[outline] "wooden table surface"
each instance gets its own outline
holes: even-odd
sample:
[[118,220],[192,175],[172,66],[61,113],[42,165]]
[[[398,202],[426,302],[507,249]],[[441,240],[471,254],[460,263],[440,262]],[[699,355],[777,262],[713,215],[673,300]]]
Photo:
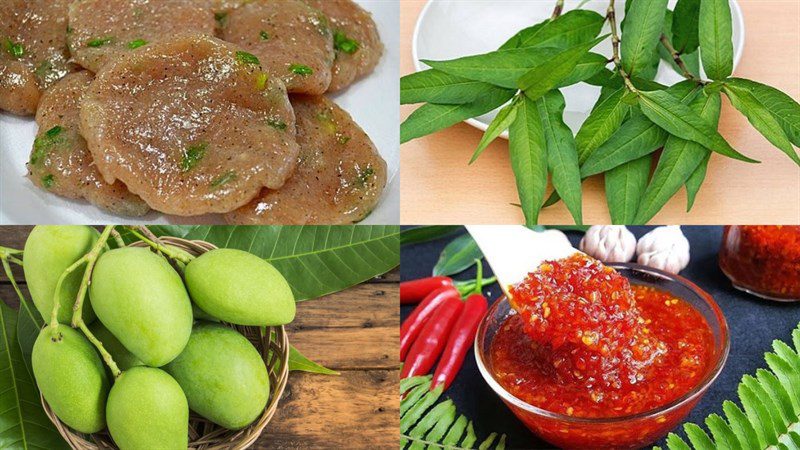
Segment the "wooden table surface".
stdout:
[[[466,165],[482,135],[481,131],[463,123],[432,135],[404,144],[401,148],[401,221],[406,224],[520,223],[524,220],[520,209],[512,204],[519,202],[507,150],[507,141],[498,140],[488,148],[479,161],[471,166]],[[758,165],[750,165],[713,155],[707,177],[691,213],[685,214],[686,197],[683,190],[654,218],[653,224],[800,224],[800,169],[762,137],[726,100],[723,109],[720,131],[736,149],[763,162]],[[800,98],[800,5],[797,0],[740,0],[746,24],[746,41],[743,58],[734,75],[768,84],[784,91],[796,99]],[[426,2],[422,0],[402,0],[401,5],[401,70],[404,75],[414,71],[411,49],[411,41],[417,17]],[[610,223],[605,201],[602,177],[594,177],[584,183],[584,219],[586,223]],[[573,221],[562,203],[543,212],[540,221],[550,224],[567,224]],[[403,120],[417,107],[402,106]]]
[[[291,343],[310,359],[340,372],[340,377],[292,372],[277,412],[254,447],[260,449],[330,448],[367,449],[396,447],[399,425],[399,405],[398,394],[399,364],[397,351],[399,339],[399,270],[336,294],[298,304],[297,318],[287,329]],[[21,249],[31,227],[7,227],[0,227],[0,246]],[[6,276],[0,275],[0,299],[17,308],[19,302]],[[15,268],[15,280],[24,282],[21,269]]]

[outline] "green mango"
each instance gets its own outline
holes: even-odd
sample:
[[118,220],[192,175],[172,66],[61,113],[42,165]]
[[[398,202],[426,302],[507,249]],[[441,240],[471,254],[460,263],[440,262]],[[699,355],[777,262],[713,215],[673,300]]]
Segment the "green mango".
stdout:
[[248,252],[232,249],[216,249],[200,256],[188,264],[185,271],[185,280],[191,297],[203,311],[226,322],[242,325],[257,326],[285,325],[294,319],[296,308],[292,291],[285,278],[268,262]]
[[145,365],[141,360],[123,346],[123,345],[99,320],[89,327],[93,335],[102,343],[104,348],[111,356],[120,370],[124,371],[136,366],[141,366]]
[[185,395],[176,381],[163,370],[147,367],[135,367],[119,375],[108,397],[107,412],[107,421],[110,434],[121,450],[186,450],[188,446],[189,409]]
[[[45,322],[49,323],[53,309],[56,284],[63,272],[91,250],[100,235],[95,229],[85,226],[36,226],[28,236],[24,249],[24,276],[34,303]],[[62,284],[58,321],[67,324],[71,322],[74,305],[85,268],[85,264],[67,276]],[[85,323],[90,323],[96,318],[89,302],[84,302],[82,316]]]
[[82,433],[95,433],[105,428],[105,408],[110,386],[110,381],[100,357],[93,346],[78,330],[61,325],[54,334],[49,326],[40,331],[32,349],[32,365],[34,376],[40,391],[56,415],[68,426]]
[[93,273],[90,295],[97,316],[106,328],[132,353],[148,366],[160,367],[174,359],[183,349],[190,336],[193,320],[191,303],[181,278],[164,257],[158,255],[145,248],[122,248],[105,252],[98,260]]
[[263,412],[269,396],[269,378],[265,364],[258,351],[244,336],[229,327],[210,323],[198,322],[194,327],[190,340],[183,352],[164,369],[174,377],[183,389],[192,410],[215,423],[231,430],[237,430],[247,426],[259,417]]

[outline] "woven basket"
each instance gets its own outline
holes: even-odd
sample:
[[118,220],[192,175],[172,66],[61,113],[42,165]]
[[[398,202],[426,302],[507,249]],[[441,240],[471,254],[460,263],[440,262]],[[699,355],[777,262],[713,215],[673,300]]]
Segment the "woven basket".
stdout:
[[[199,450],[246,449],[256,441],[275,413],[281,396],[287,384],[288,376],[289,341],[284,327],[268,327],[263,339],[259,327],[249,327],[226,324],[240,332],[257,348],[265,362],[270,380],[270,397],[263,413],[258,420],[242,430],[230,431],[192,413],[189,422],[189,448]],[[106,430],[90,435],[79,433],[71,429],[57,418],[42,396],[41,401],[47,415],[64,439],[68,442],[72,449],[81,450],[118,449]],[[158,240],[162,243],[179,248],[195,256],[217,248],[213,245],[203,241],[190,241],[177,238],[165,237]],[[145,247],[145,242],[135,242],[132,246]]]

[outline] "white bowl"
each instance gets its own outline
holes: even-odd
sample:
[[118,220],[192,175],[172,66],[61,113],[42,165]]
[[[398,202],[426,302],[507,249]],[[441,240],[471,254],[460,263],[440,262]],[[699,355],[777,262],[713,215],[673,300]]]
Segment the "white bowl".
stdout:
[[[417,72],[429,68],[419,60],[445,60],[494,51],[518,31],[549,18],[556,2],[552,0],[521,1],[517,0],[430,0],[423,9],[417,21],[412,44],[413,59]],[[562,90],[566,99],[565,121],[576,133],[587,117],[600,95],[600,88],[582,83]],[[731,0],[733,24],[734,68],[738,65],[743,53],[745,34],[743,14],[737,0]],[[684,79],[662,60],[656,79],[660,84],[672,85]],[[493,111],[485,115],[465,121],[470,125],[485,131],[497,112]],[[581,8],[592,10],[604,15],[608,6],[608,0],[591,0]],[[592,50],[610,57],[612,51],[609,38]],[[623,20],[625,0],[617,1],[618,21]],[[580,2],[576,0],[566,0],[565,12],[576,8]],[[610,27],[606,24],[602,33],[610,32]],[[669,5],[673,9],[677,0],[670,0]],[[507,139],[507,132],[501,136]]]

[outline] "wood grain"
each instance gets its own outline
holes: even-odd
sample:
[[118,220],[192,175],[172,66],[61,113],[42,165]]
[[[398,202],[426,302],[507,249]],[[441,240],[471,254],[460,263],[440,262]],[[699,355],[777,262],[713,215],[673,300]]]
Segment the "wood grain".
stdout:
[[[278,412],[253,448],[262,449],[307,448],[387,448],[396,446],[399,421],[398,379],[399,375],[398,344],[399,340],[399,271],[395,271],[350,289],[318,299],[299,303],[296,321],[287,327],[291,343],[309,358],[341,373],[338,377],[294,372],[290,374],[288,386],[281,400]],[[0,227],[0,246],[22,248],[31,227]],[[0,299],[15,307],[19,303],[9,281],[3,274],[0,278]],[[21,283],[24,293],[28,296],[21,270],[15,269],[15,279]]]
[[[406,144],[401,147],[401,222],[408,224],[520,223],[524,220],[520,209],[512,204],[519,202],[509,161],[506,141],[499,140],[489,147],[479,161],[469,167],[467,163],[482,134],[464,123]],[[687,214],[685,192],[681,191],[654,219],[653,223],[676,224],[800,224],[800,170],[782,153],[769,144],[726,100],[719,130],[737,150],[763,162],[758,165],[749,165],[715,155],[711,161],[706,182],[701,190],[691,213]],[[734,75],[765,83],[782,90],[797,100],[800,96],[800,3],[793,0],[740,0],[746,24],[746,41],[743,58]],[[411,53],[411,36],[419,13],[426,2],[421,0],[408,0],[401,3],[401,70],[404,75],[414,71]],[[593,177],[584,183],[584,219],[586,223],[609,223],[610,217],[606,207],[602,177]],[[540,221],[549,224],[573,223],[563,203],[543,211]],[[407,117],[417,106],[402,106],[402,118]]]

